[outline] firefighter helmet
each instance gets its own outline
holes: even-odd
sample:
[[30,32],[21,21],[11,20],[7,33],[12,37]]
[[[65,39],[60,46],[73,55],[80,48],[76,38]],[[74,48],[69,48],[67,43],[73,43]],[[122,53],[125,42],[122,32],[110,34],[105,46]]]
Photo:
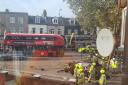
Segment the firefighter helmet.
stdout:
[[97,64],[94,62],[91,64],[94,66]]
[[105,72],[104,68],[103,70],[102,68],[100,71],[101,74],[104,74]]

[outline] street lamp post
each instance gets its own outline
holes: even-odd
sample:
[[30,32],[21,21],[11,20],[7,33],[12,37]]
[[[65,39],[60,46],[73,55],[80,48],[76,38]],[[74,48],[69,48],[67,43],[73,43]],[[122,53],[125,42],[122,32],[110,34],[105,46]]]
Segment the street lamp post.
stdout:
[[[128,83],[128,35],[127,37],[128,31],[128,23],[127,25],[128,21],[128,9],[127,10],[126,19],[126,20],[125,24],[126,22],[125,27],[125,35],[124,46],[124,50],[123,63],[123,71],[122,80],[121,84],[123,85],[127,85]],[[128,8],[128,3],[127,1],[127,9]]]

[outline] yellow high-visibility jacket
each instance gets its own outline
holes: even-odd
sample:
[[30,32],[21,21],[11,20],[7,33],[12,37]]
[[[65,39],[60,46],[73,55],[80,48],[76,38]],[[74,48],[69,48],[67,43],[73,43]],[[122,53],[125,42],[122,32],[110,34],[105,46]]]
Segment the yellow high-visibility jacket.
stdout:
[[79,73],[79,69],[83,69],[82,65],[76,64],[74,70],[74,76],[77,76]]
[[116,61],[114,61],[110,63],[112,69],[114,69],[118,68],[118,62]]
[[79,48],[78,51],[79,52],[81,53],[82,52],[87,49],[85,48]]
[[94,70],[94,65],[91,65],[90,69],[89,67],[89,73],[92,73]]
[[85,82],[85,77],[84,72],[80,72],[78,75],[78,80],[77,84],[84,84]]
[[99,85],[106,85],[106,75],[105,74],[101,74],[101,76],[99,80]]

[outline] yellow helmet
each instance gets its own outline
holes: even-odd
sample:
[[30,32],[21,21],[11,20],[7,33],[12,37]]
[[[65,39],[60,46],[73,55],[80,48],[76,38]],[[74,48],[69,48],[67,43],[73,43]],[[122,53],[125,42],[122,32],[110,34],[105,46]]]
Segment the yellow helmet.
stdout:
[[78,63],[79,67],[79,68],[83,68],[82,63]]
[[83,69],[79,69],[79,72],[83,72]]
[[94,66],[97,64],[94,62],[91,64]]
[[105,72],[104,68],[103,70],[102,68],[100,71],[101,74],[104,74]]
[[77,64],[74,65],[76,66],[74,67],[79,68],[79,65]]

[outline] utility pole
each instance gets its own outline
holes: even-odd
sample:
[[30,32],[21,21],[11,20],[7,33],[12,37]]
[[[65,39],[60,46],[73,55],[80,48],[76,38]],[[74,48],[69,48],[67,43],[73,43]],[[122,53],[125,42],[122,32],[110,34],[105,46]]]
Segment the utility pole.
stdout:
[[125,32],[124,45],[124,50],[123,63],[123,72],[122,76],[121,85],[128,85],[128,0],[127,3],[127,12],[126,17],[125,28]]

